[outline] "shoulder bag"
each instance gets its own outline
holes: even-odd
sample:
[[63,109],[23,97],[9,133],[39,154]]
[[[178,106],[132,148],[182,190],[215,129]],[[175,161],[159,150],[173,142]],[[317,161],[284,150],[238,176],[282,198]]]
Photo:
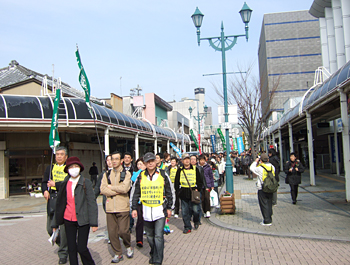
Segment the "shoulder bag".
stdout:
[[197,189],[197,192],[196,190],[192,190],[192,188],[189,182],[185,173],[184,169],[182,170],[189,186],[191,190],[191,202],[195,204],[200,204],[201,202],[200,193]]

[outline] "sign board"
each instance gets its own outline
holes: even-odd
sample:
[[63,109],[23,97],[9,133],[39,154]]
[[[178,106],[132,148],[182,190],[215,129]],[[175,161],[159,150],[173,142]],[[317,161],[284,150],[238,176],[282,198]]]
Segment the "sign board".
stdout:
[[338,132],[342,132],[343,130],[343,128],[342,119],[338,119],[337,122],[337,124]]
[[226,122],[222,123],[221,127],[224,129],[230,129],[231,128],[231,124],[229,122]]

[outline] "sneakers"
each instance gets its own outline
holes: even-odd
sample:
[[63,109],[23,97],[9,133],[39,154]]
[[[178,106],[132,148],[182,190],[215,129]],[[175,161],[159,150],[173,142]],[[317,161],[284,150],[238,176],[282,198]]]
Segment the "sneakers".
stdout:
[[184,229],[183,232],[183,234],[187,234],[191,233],[191,230],[189,229]]
[[178,218],[179,217],[177,213],[176,215],[175,213],[174,218]]
[[128,247],[130,248],[127,248],[127,258],[129,258],[129,259],[133,257],[134,253],[134,251],[132,247]]
[[194,226],[194,230],[197,230],[199,227],[199,223],[196,223]]
[[267,224],[262,221],[260,224],[260,225],[267,226],[271,226],[272,224],[273,223],[269,223]]
[[123,255],[117,256],[119,255],[115,255],[111,262],[112,263],[118,263],[123,260]]
[[206,218],[210,218],[211,214],[210,216],[210,211],[207,211],[205,216]]
[[141,248],[143,247],[143,243],[144,242],[138,241],[136,245]]

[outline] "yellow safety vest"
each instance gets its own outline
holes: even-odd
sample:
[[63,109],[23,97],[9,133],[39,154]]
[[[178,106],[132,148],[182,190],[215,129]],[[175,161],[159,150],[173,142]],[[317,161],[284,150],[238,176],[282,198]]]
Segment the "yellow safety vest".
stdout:
[[175,178],[177,170],[177,167],[173,167],[175,168],[170,168],[170,176],[169,176],[172,183],[174,183]]
[[146,177],[145,171],[141,171],[140,187],[141,193],[141,197],[140,199],[143,205],[150,207],[157,207],[163,204],[164,183],[164,179],[162,175],[159,173],[157,179],[153,181],[148,180],[147,175]]
[[[56,164],[55,163],[52,170],[52,174],[51,179],[55,182],[62,182],[68,174],[64,172],[65,166],[65,165],[60,166]],[[51,187],[51,190],[57,190],[56,187]]]
[[266,171],[272,171],[274,177],[275,175],[275,173],[273,169],[272,170],[272,166],[268,166],[265,164],[261,164],[257,165],[260,166],[266,169],[264,171],[263,169],[263,174],[262,181],[264,181],[268,175],[268,172]]
[[180,181],[180,183],[181,187],[188,188],[190,188],[189,187],[188,183],[189,182],[192,188],[196,186],[196,169],[194,165],[193,168],[188,170],[184,169],[186,176],[187,176],[188,182],[187,181],[185,176],[183,172],[183,168],[181,168]]

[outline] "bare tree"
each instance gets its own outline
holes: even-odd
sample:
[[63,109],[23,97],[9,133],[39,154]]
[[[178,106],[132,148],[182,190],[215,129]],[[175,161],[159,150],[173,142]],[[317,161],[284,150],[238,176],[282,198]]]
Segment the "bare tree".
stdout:
[[[252,148],[252,157],[255,157],[254,140],[258,138],[261,133],[264,122],[264,117],[266,117],[267,112],[271,107],[272,100],[279,84],[280,78],[279,76],[277,80],[273,80],[273,84],[271,84],[270,89],[267,93],[262,93],[262,86],[264,80],[259,80],[252,75],[252,65],[249,65],[245,71],[240,67],[238,67],[240,74],[233,79],[228,88],[228,104],[237,104],[238,118],[239,124],[244,132],[247,134],[249,144]],[[217,86],[214,86],[215,91],[219,97],[221,102],[224,102],[223,90],[220,91]],[[263,104],[265,108],[261,108]]]

